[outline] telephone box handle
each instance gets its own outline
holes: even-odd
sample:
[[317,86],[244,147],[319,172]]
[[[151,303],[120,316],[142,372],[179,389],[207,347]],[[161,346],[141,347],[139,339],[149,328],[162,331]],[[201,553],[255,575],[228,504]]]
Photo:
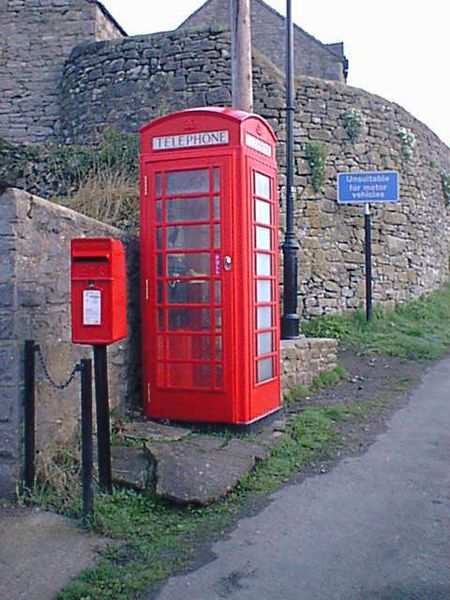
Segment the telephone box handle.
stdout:
[[225,256],[224,259],[224,270],[226,271],[230,271],[232,267],[232,258],[229,256]]

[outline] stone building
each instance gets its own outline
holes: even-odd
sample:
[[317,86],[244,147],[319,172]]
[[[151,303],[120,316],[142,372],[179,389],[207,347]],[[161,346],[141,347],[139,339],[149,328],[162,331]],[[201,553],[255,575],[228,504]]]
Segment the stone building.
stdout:
[[[307,76],[340,81],[345,81],[348,73],[348,62],[344,54],[343,43],[323,44],[298,26],[294,25],[294,68],[296,76]],[[284,71],[285,61],[285,18],[262,0],[251,0],[251,25],[252,45],[280,69]],[[229,28],[229,0],[207,0],[203,5],[182,23],[178,29],[200,29],[206,26],[221,26],[225,28]]]
[[40,143],[54,136],[59,116],[59,87],[65,61],[74,47],[80,43],[124,37],[126,33],[99,1],[91,0],[1,0],[0,5],[0,96],[2,100],[2,108],[0,112],[0,137],[13,142]]
[[[60,102],[61,80],[66,60],[79,45],[110,40],[119,40],[127,37],[126,32],[98,0],[1,0],[0,5],[0,93],[3,102],[0,111],[0,137],[14,143],[39,143],[49,140],[59,139],[59,119],[63,112]],[[345,79],[346,63],[341,44],[324,45],[297,26],[295,32],[295,41],[297,48],[296,72],[299,74],[341,81]],[[261,0],[252,0],[253,35],[254,47],[280,67],[284,59],[280,50],[284,43],[284,18]],[[181,31],[214,27],[228,28],[228,1],[218,0],[209,0],[180,26]],[[124,54],[117,59],[127,60],[131,57]]]

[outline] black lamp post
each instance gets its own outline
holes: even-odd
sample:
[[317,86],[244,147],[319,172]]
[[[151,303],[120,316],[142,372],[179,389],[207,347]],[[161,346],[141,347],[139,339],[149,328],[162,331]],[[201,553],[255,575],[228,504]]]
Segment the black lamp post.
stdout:
[[283,252],[283,314],[281,320],[281,339],[291,339],[299,336],[299,318],[297,314],[297,255],[299,247],[296,238],[294,228],[293,191],[294,155],[293,132],[294,102],[293,89],[294,85],[293,68],[293,29],[291,5],[291,0],[286,1],[286,23],[286,226],[284,242],[282,246]]

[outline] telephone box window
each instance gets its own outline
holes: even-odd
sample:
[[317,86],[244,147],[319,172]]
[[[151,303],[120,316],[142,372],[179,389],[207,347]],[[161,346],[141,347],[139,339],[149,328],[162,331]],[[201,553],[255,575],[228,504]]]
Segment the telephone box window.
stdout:
[[216,342],[215,341],[216,353],[216,360],[221,360],[222,358],[222,337],[219,336],[215,338]]
[[220,218],[220,197],[216,196],[215,196],[213,201],[214,203],[214,218],[215,220],[219,220]]
[[193,384],[197,387],[208,388],[212,388],[212,372],[211,365],[207,364],[193,364]]
[[255,195],[267,199],[271,200],[271,193],[270,178],[263,174],[256,171],[254,173],[254,181]]
[[221,283],[220,281],[216,281],[214,285],[215,285],[215,302],[216,304],[220,304],[222,295],[221,294]]
[[209,225],[193,225],[191,226],[179,226],[167,227],[167,245],[168,249],[181,249],[210,248],[210,229]]
[[256,272],[257,276],[269,276],[272,274],[271,263],[271,258],[270,254],[258,253],[256,255]]
[[255,220],[260,223],[270,225],[271,223],[271,207],[269,203],[260,200],[256,200],[255,205]]
[[257,280],[257,291],[256,298],[258,303],[269,302],[272,300],[271,287],[271,281],[267,280]]
[[197,170],[192,170],[169,172],[166,177],[167,195],[198,193],[209,193],[209,173],[208,169],[195,169]]
[[257,335],[257,355],[259,356],[271,353],[273,348],[272,347],[272,335],[271,331],[266,333],[261,333]]
[[220,191],[220,171],[218,167],[214,167],[213,172],[213,191],[216,192]]
[[162,178],[161,173],[157,173],[156,176],[156,182],[155,186],[156,196],[159,197],[162,195]]
[[272,327],[272,310],[270,306],[257,307],[257,329],[264,329]]
[[257,379],[258,383],[265,381],[273,377],[273,363],[272,358],[263,359],[258,361],[257,375]]
[[163,219],[162,206],[162,201],[156,201],[155,206],[156,204],[156,221],[159,223],[161,223]]
[[208,308],[168,308],[168,322],[170,331],[176,331],[181,329],[185,330],[204,331],[208,331],[211,325],[210,312]]
[[210,257],[209,253],[196,253],[179,253],[167,254],[167,273],[168,277],[187,276],[193,277],[202,276],[206,277],[210,275]]
[[209,221],[209,197],[196,197],[198,198],[174,199],[167,200],[167,221],[170,222]]
[[271,234],[270,229],[264,227],[256,226],[256,248],[264,250],[271,250]]

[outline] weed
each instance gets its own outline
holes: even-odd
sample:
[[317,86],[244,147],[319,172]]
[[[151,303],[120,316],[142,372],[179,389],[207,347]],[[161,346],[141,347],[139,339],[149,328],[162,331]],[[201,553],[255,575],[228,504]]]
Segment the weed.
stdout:
[[81,509],[81,470],[79,436],[78,432],[68,443],[64,445],[49,459],[37,461],[36,476],[36,484],[32,495],[29,501],[47,510],[54,510],[70,516],[79,516]]
[[306,336],[313,337],[324,337],[328,338],[341,339],[350,333],[351,327],[348,318],[338,315],[334,315],[329,317],[323,317],[323,316],[315,318],[302,324],[302,331]]
[[301,400],[306,397],[327,387],[334,385],[343,379],[347,379],[349,375],[348,371],[341,365],[339,364],[334,367],[323,372],[315,379],[310,387],[299,384],[295,384],[290,388],[288,392],[284,394],[283,401],[284,406],[288,406],[292,403]]
[[338,363],[335,367],[322,372],[314,381],[310,389],[311,392],[316,392],[321,390],[327,387],[332,386],[336,384],[341,380],[350,378],[347,369],[343,366]]
[[105,170],[91,172],[87,179],[80,183],[78,190],[71,197],[53,198],[52,200],[85,215],[103,222],[135,233],[138,229],[138,222],[139,206],[138,199],[139,195],[137,182],[125,173]]
[[354,140],[358,138],[365,124],[363,113],[358,109],[353,107],[348,109],[342,114],[341,119],[350,139]]
[[283,403],[286,407],[293,402],[300,400],[305,397],[309,395],[309,390],[306,386],[299,384],[295,384],[290,387],[289,391],[283,394]]
[[326,179],[326,151],[324,145],[318,142],[311,142],[306,145],[306,157],[310,165],[312,177],[312,185],[315,192],[319,192],[322,188]]

